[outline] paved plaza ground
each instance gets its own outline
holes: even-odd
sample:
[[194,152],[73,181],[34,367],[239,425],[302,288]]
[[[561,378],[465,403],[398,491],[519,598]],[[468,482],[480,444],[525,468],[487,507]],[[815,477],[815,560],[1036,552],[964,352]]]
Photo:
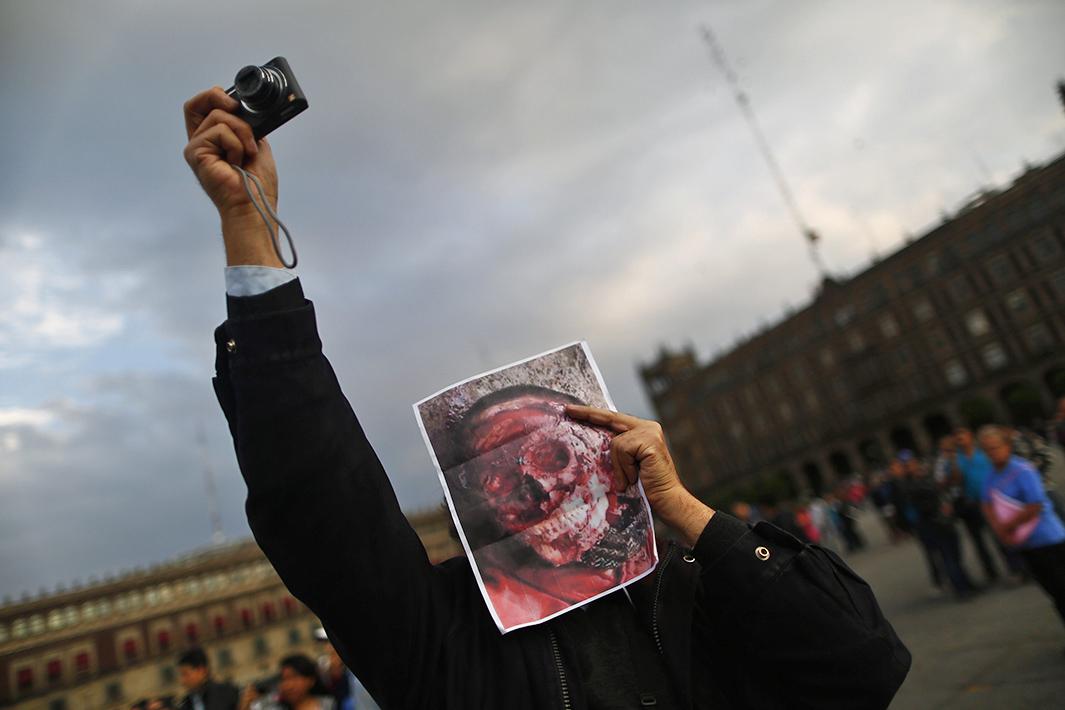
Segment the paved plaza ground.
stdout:
[[[891,707],[895,710],[928,709],[956,710],[973,708],[1017,710],[1027,708],[1065,709],[1065,628],[1048,598],[1035,583],[1017,587],[993,586],[972,600],[962,603],[934,594],[921,551],[913,541],[890,545],[876,515],[866,514],[861,525],[871,542],[870,549],[847,557],[848,563],[871,584],[885,613],[914,657],[911,672]],[[980,567],[971,550],[966,548],[966,567],[976,582],[983,582]]]

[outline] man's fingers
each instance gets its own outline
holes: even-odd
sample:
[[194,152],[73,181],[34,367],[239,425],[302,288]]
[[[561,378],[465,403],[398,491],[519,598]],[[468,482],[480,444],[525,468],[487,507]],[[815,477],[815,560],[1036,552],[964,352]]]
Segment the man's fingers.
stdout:
[[228,163],[239,165],[243,164],[244,147],[241,141],[229,126],[224,124],[219,124],[192,138],[186,149],[186,158],[195,170],[197,166],[193,164],[204,147],[209,147],[210,152],[225,158]]
[[576,420],[610,428],[617,432],[624,432],[634,428],[643,421],[630,415],[599,408],[581,405],[566,405],[566,414]]
[[618,435],[611,442],[611,452],[613,460],[623,476],[626,483],[625,487],[634,484],[638,478],[638,465],[639,457],[642,446],[640,439],[636,432],[629,431]]
[[185,102],[183,109],[187,133],[187,137],[191,139],[197,128],[206,118],[212,110],[219,109],[230,112],[235,111],[239,104],[237,100],[227,95],[221,87],[216,86],[201,92]]
[[609,452],[612,465],[615,490],[618,492],[624,491],[628,486],[627,480],[620,460],[618,450],[612,445]]
[[237,136],[243,144],[245,152],[251,155],[256,155],[258,149],[251,126],[245,121],[232,114],[220,109],[213,109],[194,131],[193,137],[208,130],[214,126],[222,124],[227,125]]

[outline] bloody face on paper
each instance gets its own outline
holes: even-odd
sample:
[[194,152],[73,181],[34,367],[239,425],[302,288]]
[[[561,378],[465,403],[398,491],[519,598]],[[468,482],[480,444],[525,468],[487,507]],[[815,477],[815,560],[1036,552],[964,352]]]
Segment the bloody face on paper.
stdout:
[[591,597],[646,570],[653,554],[648,516],[635,486],[615,492],[609,452],[611,433],[573,421],[565,415],[564,405],[578,402],[575,398],[546,388],[518,385],[485,396],[470,409],[463,421],[462,435],[467,460],[457,468],[458,487],[466,493],[458,507],[463,526],[489,593],[501,617],[551,613]]

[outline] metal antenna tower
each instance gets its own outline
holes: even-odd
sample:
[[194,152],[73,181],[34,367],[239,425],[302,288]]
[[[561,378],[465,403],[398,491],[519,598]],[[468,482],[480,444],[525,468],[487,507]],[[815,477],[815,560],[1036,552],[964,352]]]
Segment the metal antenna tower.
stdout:
[[211,540],[213,544],[219,545],[225,542],[219,510],[213,471],[210,461],[205,433],[202,424],[197,424],[197,431],[196,435],[198,446],[201,452],[204,474],[205,489],[207,498],[209,517],[212,531]]
[[772,175],[779,192],[794,222],[808,243],[810,256],[821,277],[825,278],[828,274],[819,252],[820,235],[809,226],[799,209],[793,193],[770,147],[757,119],[747,93],[744,91],[737,75],[729,63],[725,52],[708,25],[702,25],[701,30],[702,36],[709,49],[711,57],[722,73],[732,91],[736,102],[754,137],[760,151]]

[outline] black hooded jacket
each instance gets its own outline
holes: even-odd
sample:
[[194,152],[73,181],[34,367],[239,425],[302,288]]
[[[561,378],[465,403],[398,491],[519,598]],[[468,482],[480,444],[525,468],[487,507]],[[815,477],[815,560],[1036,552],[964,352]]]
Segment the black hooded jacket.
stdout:
[[[426,708],[536,710],[589,707],[589,692],[571,646],[560,642],[560,625],[568,616],[502,635],[492,621],[465,557],[434,565],[402,513],[388,479],[322,351],[313,309],[297,280],[257,296],[228,299],[229,319],[215,331],[217,349],[215,391],[228,422],[248,492],[246,508],[253,534],[288,588],[320,618],[341,656],[383,708]],[[629,587],[630,606],[651,652],[658,654],[680,708],[886,708],[908,671],[911,657],[883,616],[868,585],[830,551],[803,543],[772,525],[761,523],[752,528],[718,511],[692,550],[669,544],[654,574]]]

